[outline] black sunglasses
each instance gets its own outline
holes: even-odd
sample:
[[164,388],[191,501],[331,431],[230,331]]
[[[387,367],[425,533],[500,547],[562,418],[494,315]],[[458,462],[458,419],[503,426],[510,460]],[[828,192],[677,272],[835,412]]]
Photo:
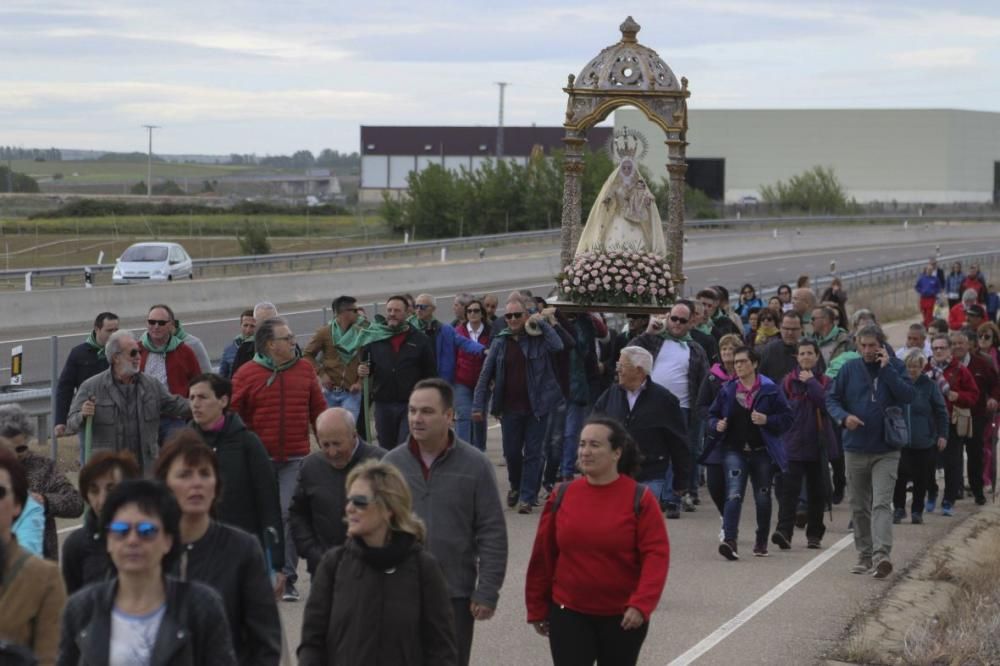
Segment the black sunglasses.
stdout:
[[507,320],[518,319],[524,316],[525,313],[521,312],[516,312],[512,313],[507,313],[504,315]]
[[482,313],[482,309],[478,308],[466,308],[466,313]]
[[689,322],[689,319],[675,316],[670,316],[669,318],[671,322],[676,323],[685,324]]
[[109,536],[119,540],[124,540],[134,530],[137,536],[144,541],[154,540],[160,531],[160,527],[151,522],[145,521],[140,521],[134,524],[122,521],[114,521],[107,525],[106,530]]
[[170,320],[166,320],[148,319],[146,323],[150,326],[156,326],[163,327],[167,326],[170,322]]
[[4,486],[0,486],[0,500],[1,500],[5,499],[9,491],[9,489],[8,488]]
[[[129,356],[133,358],[140,356],[141,352],[138,348],[132,348],[128,353]],[[120,353],[124,353],[126,352],[122,352]]]
[[352,495],[347,498],[347,501],[354,506],[359,509],[366,509],[374,500],[364,495]]

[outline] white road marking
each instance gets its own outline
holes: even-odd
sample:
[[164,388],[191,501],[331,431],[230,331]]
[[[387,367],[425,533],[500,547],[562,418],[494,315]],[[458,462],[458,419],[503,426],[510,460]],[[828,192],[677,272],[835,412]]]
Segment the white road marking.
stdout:
[[824,552],[814,558],[759,598],[753,603],[681,655],[669,662],[668,666],[687,666],[702,656],[808,576],[847,547],[853,543],[854,536],[849,534],[834,544]]

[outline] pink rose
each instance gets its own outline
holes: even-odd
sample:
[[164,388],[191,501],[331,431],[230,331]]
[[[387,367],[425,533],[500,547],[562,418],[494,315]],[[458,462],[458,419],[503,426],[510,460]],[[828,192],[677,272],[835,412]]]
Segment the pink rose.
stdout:
[[577,292],[582,294],[586,292],[586,288],[582,286],[577,286],[579,287],[576,287]]
[[642,285],[639,285],[636,290],[638,294],[643,295],[646,291],[646,287]]
[[575,285],[580,285],[581,283],[581,281],[579,277],[575,277],[572,282],[574,286]]
[[631,284],[627,284],[624,289],[624,291],[628,294],[632,294],[634,290],[632,285]]
[[612,267],[608,269],[608,272],[612,274],[618,274],[619,271],[618,268]]
[[617,291],[621,291],[623,287],[623,283],[617,282],[614,285],[614,289]]
[[596,291],[598,287],[596,283],[592,283],[587,286],[589,291],[594,292]]
[[631,274],[632,277],[635,278],[639,278],[640,276],[638,272],[633,270]]
[[662,297],[666,296],[667,294],[667,290],[665,289],[659,289],[658,291],[658,295]]

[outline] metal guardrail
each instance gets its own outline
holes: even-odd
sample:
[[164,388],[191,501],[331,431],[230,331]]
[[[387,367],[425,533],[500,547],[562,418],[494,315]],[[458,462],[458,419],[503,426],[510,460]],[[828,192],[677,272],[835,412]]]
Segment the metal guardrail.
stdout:
[[[535,240],[556,239],[561,231],[553,229],[454,238],[338,249],[199,259],[193,261],[194,268],[199,276],[211,270],[221,269],[224,276],[229,267],[256,267],[265,271],[286,265],[291,271],[297,263],[305,263],[305,270],[310,270],[317,264],[331,265],[340,259],[349,263],[355,259],[367,260],[379,255],[414,253],[460,247],[473,247]],[[832,224],[858,222],[884,222],[901,221],[928,222],[940,216],[890,213],[886,214],[802,216],[796,217],[744,217],[685,221],[685,229],[711,229],[737,227]],[[0,270],[0,280],[23,280],[29,271],[34,279],[55,277],[63,287],[67,278],[78,278],[83,285],[85,265],[77,266]],[[939,217],[952,221],[979,221],[1000,219],[1000,213],[953,213]],[[94,276],[113,272],[114,264],[87,266]]]

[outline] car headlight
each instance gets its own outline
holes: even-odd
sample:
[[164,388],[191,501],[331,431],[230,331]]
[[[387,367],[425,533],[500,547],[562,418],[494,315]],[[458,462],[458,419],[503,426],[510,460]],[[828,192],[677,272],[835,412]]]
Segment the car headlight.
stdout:
[[162,269],[158,269],[151,273],[155,276],[160,276],[164,275],[164,270]]
[[115,267],[113,271],[113,276],[116,277],[120,277],[121,275],[121,271],[119,267]]

